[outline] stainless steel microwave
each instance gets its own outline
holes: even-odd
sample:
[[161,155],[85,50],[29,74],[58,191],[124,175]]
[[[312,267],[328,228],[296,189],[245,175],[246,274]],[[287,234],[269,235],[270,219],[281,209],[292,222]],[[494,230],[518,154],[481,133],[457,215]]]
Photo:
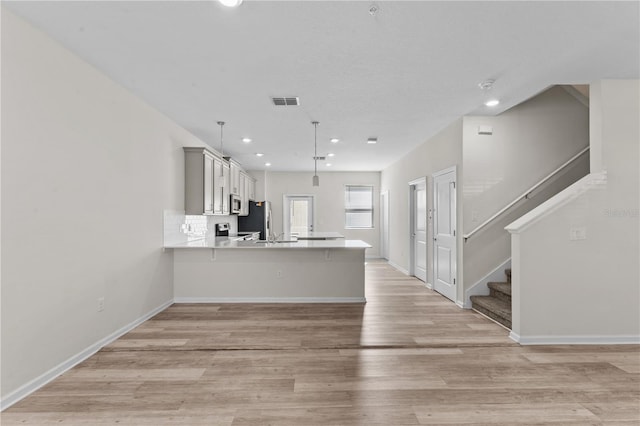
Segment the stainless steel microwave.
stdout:
[[239,195],[231,194],[230,197],[230,206],[231,214],[240,214],[241,212],[242,207],[242,203],[241,199]]

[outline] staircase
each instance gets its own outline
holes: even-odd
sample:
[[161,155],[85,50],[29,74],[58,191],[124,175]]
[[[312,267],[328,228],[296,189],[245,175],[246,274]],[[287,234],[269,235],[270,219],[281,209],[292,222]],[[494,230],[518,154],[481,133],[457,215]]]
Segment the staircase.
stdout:
[[507,282],[489,282],[488,286],[490,290],[490,295],[486,296],[471,296],[472,309],[488,317],[510,329],[512,328],[511,287],[511,269],[506,269],[505,272],[507,278]]

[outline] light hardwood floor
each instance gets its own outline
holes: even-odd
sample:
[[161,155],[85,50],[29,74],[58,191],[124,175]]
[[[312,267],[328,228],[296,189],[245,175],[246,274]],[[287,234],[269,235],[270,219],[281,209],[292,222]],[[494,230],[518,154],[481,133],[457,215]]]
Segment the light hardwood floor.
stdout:
[[549,346],[521,347],[511,341],[506,330],[470,310],[462,310],[418,281],[400,273],[381,261],[367,264],[366,305],[280,304],[174,305],[1,414],[2,426],[19,424],[236,425],[296,425],[533,424],[640,424],[640,348],[636,346]]

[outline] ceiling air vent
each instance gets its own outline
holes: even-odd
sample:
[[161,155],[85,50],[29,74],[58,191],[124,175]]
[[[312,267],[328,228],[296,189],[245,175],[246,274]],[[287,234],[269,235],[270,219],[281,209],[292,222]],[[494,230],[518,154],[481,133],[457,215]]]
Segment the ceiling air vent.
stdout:
[[300,105],[298,97],[273,97],[272,100],[275,106],[296,106]]

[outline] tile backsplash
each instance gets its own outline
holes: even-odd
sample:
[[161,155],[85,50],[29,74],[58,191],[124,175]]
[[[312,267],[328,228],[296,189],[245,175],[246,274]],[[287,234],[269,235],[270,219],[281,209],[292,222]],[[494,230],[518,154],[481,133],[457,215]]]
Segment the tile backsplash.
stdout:
[[227,222],[230,223],[230,233],[237,233],[237,216],[233,215],[225,216],[185,215],[184,211],[164,210],[164,245],[172,245],[206,237],[215,236],[215,223]]
[[196,236],[206,236],[208,229],[208,222],[206,216],[194,215],[186,215],[184,222],[181,226],[181,230],[184,234]]

